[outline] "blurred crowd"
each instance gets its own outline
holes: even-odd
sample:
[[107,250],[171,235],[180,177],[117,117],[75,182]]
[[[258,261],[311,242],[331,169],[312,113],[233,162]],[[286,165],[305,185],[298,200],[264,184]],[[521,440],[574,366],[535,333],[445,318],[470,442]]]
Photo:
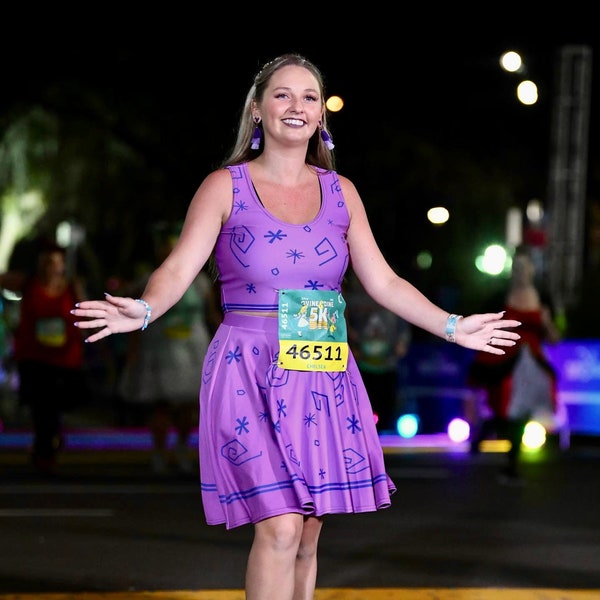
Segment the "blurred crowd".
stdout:
[[[173,468],[185,473],[193,472],[193,457],[189,438],[196,428],[201,366],[209,341],[220,321],[219,294],[214,278],[203,270],[181,300],[159,321],[146,331],[128,336],[112,336],[101,344],[85,344],[80,330],[73,325],[75,319],[70,313],[76,302],[89,298],[88,281],[79,274],[76,258],[51,238],[41,235],[16,247],[6,271],[0,274],[0,359],[0,429],[31,429],[34,436],[30,453],[33,466],[41,472],[54,473],[63,443],[65,426],[121,426],[150,428],[153,446],[151,465],[155,473],[164,473]],[[179,229],[178,223],[158,223],[150,231],[147,254],[124,276],[111,276],[104,291],[136,297],[140,296],[150,272],[177,241]],[[169,447],[170,429],[176,430],[176,446]]]
[[[155,473],[192,472],[195,455],[189,440],[197,425],[201,365],[211,338],[221,321],[220,294],[214,273],[202,271],[179,303],[144,332],[110,337],[97,344],[85,344],[69,312],[75,302],[88,297],[89,280],[81,276],[77,256],[43,236],[16,247],[7,270],[0,274],[0,430],[33,428],[34,438],[30,455],[35,468],[52,473],[62,444],[64,422],[77,427],[93,426],[147,428],[153,438],[150,465]],[[482,308],[487,312],[503,308],[523,322],[523,343],[502,358],[477,353],[468,373],[468,386],[485,392],[485,406],[470,406],[465,412],[472,425],[472,453],[477,453],[485,437],[506,435],[512,442],[505,473],[514,478],[518,475],[519,441],[528,418],[537,411],[556,411],[556,375],[543,350],[543,344],[560,340],[551,303],[537,283],[535,263],[525,247],[516,250],[508,287]],[[371,398],[378,432],[394,432],[402,401],[403,377],[412,340],[410,325],[371,301],[350,270],[345,285],[349,341]],[[158,223],[149,230],[147,251],[127,274],[112,275],[103,283],[107,292],[139,298],[152,271],[178,240],[179,223]]]

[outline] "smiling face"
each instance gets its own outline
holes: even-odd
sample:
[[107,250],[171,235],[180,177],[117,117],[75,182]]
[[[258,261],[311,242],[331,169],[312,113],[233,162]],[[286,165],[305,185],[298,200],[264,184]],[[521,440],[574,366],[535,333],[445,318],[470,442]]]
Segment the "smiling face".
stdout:
[[274,72],[267,85],[262,98],[257,101],[253,108],[253,115],[261,117],[266,144],[269,140],[285,145],[294,145],[301,144],[306,145],[315,132],[322,117],[324,106],[324,102],[318,81],[310,71],[304,67],[293,65],[288,65]]

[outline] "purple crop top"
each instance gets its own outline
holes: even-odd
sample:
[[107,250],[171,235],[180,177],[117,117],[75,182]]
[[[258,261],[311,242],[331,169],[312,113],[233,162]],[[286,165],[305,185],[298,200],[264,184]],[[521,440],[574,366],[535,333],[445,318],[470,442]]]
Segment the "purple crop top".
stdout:
[[291,224],[278,220],[264,208],[255,191],[247,169],[247,163],[227,167],[232,176],[233,192],[233,205],[231,215],[220,232],[215,249],[215,258],[221,286],[221,301],[224,312],[235,311],[272,312],[278,309],[278,289],[340,290],[349,259],[346,236],[349,223],[349,216],[336,172],[317,169],[321,190],[321,209],[314,220],[304,225]]

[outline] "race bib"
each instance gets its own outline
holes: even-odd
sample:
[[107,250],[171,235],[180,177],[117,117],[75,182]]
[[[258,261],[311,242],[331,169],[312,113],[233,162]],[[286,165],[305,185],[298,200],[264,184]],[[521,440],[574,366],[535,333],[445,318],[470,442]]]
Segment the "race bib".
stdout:
[[59,317],[53,318],[42,318],[37,320],[35,324],[35,333],[37,341],[42,345],[52,347],[60,347],[65,345],[66,341],[66,324],[65,320]]
[[166,313],[163,318],[163,332],[167,339],[176,339],[180,340],[190,338],[192,334],[193,314],[191,311],[184,307],[175,306],[175,307]]
[[191,335],[191,328],[186,326],[181,326],[179,327],[165,327],[164,332],[165,336],[169,339],[188,339]]
[[348,355],[347,332],[344,314],[346,304],[340,292],[334,291],[302,290],[280,290],[278,312],[279,352],[278,365],[284,369],[306,371],[345,371],[347,367]]

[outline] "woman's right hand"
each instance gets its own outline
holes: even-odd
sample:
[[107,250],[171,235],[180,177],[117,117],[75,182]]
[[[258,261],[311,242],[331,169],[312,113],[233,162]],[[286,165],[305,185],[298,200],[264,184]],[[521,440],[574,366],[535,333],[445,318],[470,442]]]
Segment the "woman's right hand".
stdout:
[[85,339],[88,343],[95,342],[115,333],[125,333],[141,329],[146,315],[146,309],[144,305],[133,298],[113,296],[107,293],[104,300],[90,300],[77,303],[70,313],[78,317],[83,317],[87,319],[75,322],[75,326],[81,329],[90,329],[99,328],[99,330]]

